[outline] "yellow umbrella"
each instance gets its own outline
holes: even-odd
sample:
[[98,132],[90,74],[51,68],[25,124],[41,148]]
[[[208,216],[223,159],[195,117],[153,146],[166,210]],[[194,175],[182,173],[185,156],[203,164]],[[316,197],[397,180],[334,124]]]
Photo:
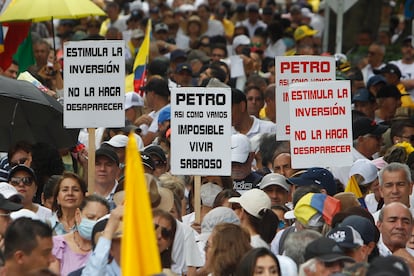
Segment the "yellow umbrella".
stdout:
[[0,16],[0,22],[30,21],[35,22],[47,21],[51,20],[52,24],[53,49],[56,49],[55,43],[53,19],[76,19],[91,16],[104,16],[107,14],[90,0],[13,0]]
[[0,22],[27,21],[37,22],[46,21],[54,19],[71,19],[82,18],[90,16],[104,16],[107,14],[90,0],[13,0],[6,9],[0,16]]

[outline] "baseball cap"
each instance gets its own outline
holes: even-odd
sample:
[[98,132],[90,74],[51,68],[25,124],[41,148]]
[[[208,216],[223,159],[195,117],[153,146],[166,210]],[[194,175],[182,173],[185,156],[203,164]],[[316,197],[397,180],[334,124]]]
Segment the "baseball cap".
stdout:
[[10,217],[12,220],[16,220],[23,217],[28,218],[30,218],[34,220],[40,220],[39,216],[34,212],[30,210],[26,209],[20,209],[20,210],[10,213]]
[[206,53],[202,51],[197,49],[193,49],[195,50],[191,50],[188,55],[188,61],[190,62],[197,59],[199,60],[203,63],[209,62],[210,61],[210,57],[205,54]]
[[247,11],[250,12],[259,12],[259,6],[255,3],[249,3],[246,8]]
[[200,188],[200,195],[202,203],[204,206],[213,207],[213,204],[216,197],[218,193],[220,193],[223,189],[219,185],[209,182],[208,183],[202,184]]
[[164,97],[169,97],[170,95],[170,90],[168,86],[168,82],[165,80],[161,78],[152,78],[145,86],[140,89],[143,91],[149,92],[154,91],[156,95],[157,94]]
[[339,224],[342,226],[350,226],[354,228],[361,236],[363,240],[364,244],[370,244],[368,243],[373,242],[377,243],[379,239],[380,235],[380,233],[377,227],[367,218],[357,215],[351,215],[347,217]]
[[144,166],[146,166],[152,170],[154,170],[155,166],[154,167],[154,163],[152,159],[149,154],[144,151],[139,154],[141,154],[141,158]]
[[16,172],[20,171],[24,171],[28,173],[35,181],[36,183],[36,177],[34,172],[33,169],[24,165],[20,164],[15,166],[9,171],[8,179],[9,183],[11,179]]
[[154,155],[161,159],[162,161],[166,162],[167,160],[166,156],[163,150],[160,146],[156,145],[150,145],[146,147],[145,146],[144,151],[147,153],[151,156]]
[[12,202],[7,199],[1,194],[0,195],[0,209],[7,211],[16,211],[21,209],[24,207],[20,204]]
[[119,166],[119,158],[116,152],[113,150],[107,147],[100,147],[95,153],[96,158],[100,156],[103,156],[108,158],[113,161]]
[[376,100],[375,96],[366,88],[358,88],[355,93],[352,99],[352,103],[357,102],[355,101],[364,102],[375,102]]
[[245,45],[250,45],[251,41],[249,37],[245,35],[237,35],[233,40],[233,42],[232,47],[234,51],[238,46]]
[[381,75],[376,75],[372,76],[368,79],[367,84],[367,86],[368,90],[371,86],[376,85],[380,83],[388,84],[387,83],[387,82],[385,78]]
[[166,121],[171,119],[171,106],[170,105],[163,107],[159,112],[158,119],[158,123],[161,124]]
[[181,73],[179,72],[185,71],[190,72],[188,73],[192,74],[192,70],[191,66],[187,63],[181,63],[177,65],[176,69],[176,73]]
[[199,236],[199,240],[206,242],[209,236],[212,232],[214,228],[217,224],[224,223],[231,223],[235,224],[240,225],[240,221],[238,217],[232,209],[227,207],[220,206],[215,208],[214,208],[207,213],[204,217],[201,224],[201,233]]
[[349,226],[337,226],[328,232],[326,236],[331,239],[335,241],[340,247],[345,248],[357,248],[363,245],[364,244],[363,240],[361,236],[353,227]]
[[178,58],[182,58],[186,60],[187,59],[187,55],[185,51],[181,49],[175,49],[177,50],[173,50],[170,54],[170,60],[173,62],[175,62]]
[[341,204],[339,200],[335,198],[325,194],[319,193],[308,193],[301,198],[296,204],[294,208],[294,214],[296,219],[302,224],[306,226],[322,226],[318,223],[317,218],[323,217],[324,221],[329,225],[330,225],[335,214],[339,212],[341,207]]
[[379,91],[377,93],[376,98],[392,98],[399,99],[401,98],[401,94],[397,87],[394,85],[386,85],[382,87],[381,87]]
[[370,160],[366,159],[359,159],[355,161],[351,167],[349,174],[349,178],[350,177],[357,174],[361,175],[364,179],[365,180],[359,184],[364,185],[371,183],[378,177],[378,171],[376,167]]
[[402,76],[400,69],[396,65],[391,63],[387,63],[385,66],[380,69],[375,69],[372,71],[376,74],[380,74],[387,73],[394,74],[398,76],[398,78],[401,78],[401,74]]
[[333,176],[331,172],[326,169],[317,167],[313,167],[308,169],[298,177],[288,178],[287,182],[293,185],[302,186],[308,186],[314,184],[321,186],[321,188],[325,189],[329,195],[334,195],[337,190],[336,183]]
[[169,30],[168,25],[164,23],[160,22],[162,23],[157,23],[154,27],[154,32],[156,33],[162,31],[168,32]]
[[311,29],[309,26],[305,25],[300,25],[302,26],[297,27],[293,35],[296,42],[300,40],[301,40],[306,37],[315,35],[318,31],[316,30]]
[[375,121],[370,119],[366,117],[363,117],[356,119],[353,123],[352,127],[353,131],[353,140],[357,139],[358,137],[363,136],[369,134],[373,135],[378,136],[382,135],[388,128],[388,126],[382,125],[378,125]]
[[345,254],[336,242],[332,239],[325,237],[321,237],[313,241],[308,244],[305,250],[304,256],[306,261],[312,258],[316,258],[324,262],[330,262],[341,261],[356,262],[352,258],[345,255]]
[[239,203],[244,210],[251,215],[257,218],[262,218],[261,212],[265,209],[271,209],[271,201],[268,195],[263,191],[259,189],[253,189],[249,190],[244,193],[239,197],[233,197],[228,200],[231,203]]
[[135,29],[131,31],[131,38],[137,39],[144,38],[145,34],[144,33],[141,29]]
[[240,134],[233,134],[231,138],[231,161],[234,162],[241,163],[245,163],[247,160],[251,151],[251,144],[249,139],[246,135]]
[[138,94],[134,92],[129,92],[125,94],[125,102],[124,106],[125,110],[126,110],[134,106],[144,106],[144,101],[142,97]]
[[288,192],[290,192],[290,185],[286,182],[286,178],[284,176],[277,173],[270,173],[264,176],[259,184],[260,189],[262,190],[267,187],[272,185],[276,185],[281,187],[287,191]]
[[116,148],[122,148],[127,146],[128,142],[128,136],[121,134],[120,134],[113,136],[111,139],[103,143],[109,145]]
[[393,255],[385,256],[379,256],[372,261],[369,266],[366,275],[369,276],[410,276],[411,274],[410,270],[405,260],[399,257]]
[[148,73],[151,75],[155,75],[166,76],[168,70],[169,64],[169,60],[163,56],[161,57],[157,57],[152,60],[148,65]]
[[15,196],[20,198],[21,199],[24,197],[19,193],[18,192],[15,187],[6,182],[0,182],[0,194],[4,196],[6,199],[10,199],[10,198]]

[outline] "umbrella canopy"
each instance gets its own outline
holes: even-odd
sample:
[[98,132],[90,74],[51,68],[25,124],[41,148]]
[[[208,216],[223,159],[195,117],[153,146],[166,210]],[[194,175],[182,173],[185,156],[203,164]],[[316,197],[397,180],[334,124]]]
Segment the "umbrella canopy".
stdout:
[[34,85],[26,81],[16,80],[0,76],[0,151],[7,151],[9,147],[18,141],[23,140],[33,143],[40,142],[44,142],[52,145],[59,149],[75,146],[78,140],[79,129],[65,129],[63,126],[63,106],[53,98],[37,89]]
[[70,19],[82,18],[90,16],[106,16],[105,12],[90,0],[14,0],[0,16],[0,22],[25,21],[40,22],[55,19]]

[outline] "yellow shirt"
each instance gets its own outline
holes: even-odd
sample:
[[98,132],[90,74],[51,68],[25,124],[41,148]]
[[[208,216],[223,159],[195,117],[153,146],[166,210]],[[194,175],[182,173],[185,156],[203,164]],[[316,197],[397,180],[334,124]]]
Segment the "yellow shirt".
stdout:
[[401,107],[407,107],[414,108],[414,103],[410,95],[406,90],[404,85],[401,83],[400,82],[397,86],[401,94]]

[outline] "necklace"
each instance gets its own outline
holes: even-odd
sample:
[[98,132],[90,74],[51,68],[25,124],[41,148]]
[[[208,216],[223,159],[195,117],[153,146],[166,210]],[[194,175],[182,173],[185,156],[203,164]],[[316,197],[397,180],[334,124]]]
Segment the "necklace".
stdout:
[[76,236],[75,238],[77,232],[73,232],[73,239],[75,243],[79,250],[83,251],[84,252],[89,252],[91,250],[91,246],[90,245],[88,249],[86,249],[82,248],[78,241],[76,240]]

